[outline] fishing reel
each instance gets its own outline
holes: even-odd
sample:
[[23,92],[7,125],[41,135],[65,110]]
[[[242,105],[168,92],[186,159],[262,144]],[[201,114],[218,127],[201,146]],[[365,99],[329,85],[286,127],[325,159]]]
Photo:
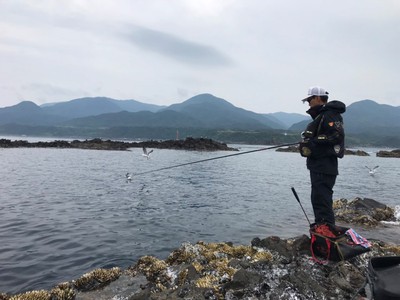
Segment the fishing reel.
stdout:
[[313,137],[313,132],[311,131],[306,131],[308,130],[301,132],[301,137],[303,142],[305,142],[309,140],[309,139]]
[[301,156],[306,157],[312,156],[311,155],[311,151],[309,143],[310,140],[313,136],[314,135],[312,131],[306,131],[308,130],[301,132],[301,136],[302,140],[300,143],[299,149],[300,151]]

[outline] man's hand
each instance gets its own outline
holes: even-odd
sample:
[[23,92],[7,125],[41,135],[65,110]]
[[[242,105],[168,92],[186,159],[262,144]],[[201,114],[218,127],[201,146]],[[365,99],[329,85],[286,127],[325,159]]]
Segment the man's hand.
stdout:
[[304,141],[308,140],[314,136],[313,132],[311,131],[306,131],[308,130],[304,131],[301,134],[301,136],[303,140]]

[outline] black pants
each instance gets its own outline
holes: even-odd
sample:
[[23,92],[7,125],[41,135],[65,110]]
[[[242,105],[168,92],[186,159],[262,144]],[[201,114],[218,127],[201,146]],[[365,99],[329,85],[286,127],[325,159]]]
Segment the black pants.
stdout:
[[335,224],[335,219],[332,204],[333,206],[333,187],[335,183],[336,179],[336,175],[331,175],[320,173],[310,171],[311,185],[311,201],[313,208],[315,220],[315,223],[321,223],[326,222],[331,224]]

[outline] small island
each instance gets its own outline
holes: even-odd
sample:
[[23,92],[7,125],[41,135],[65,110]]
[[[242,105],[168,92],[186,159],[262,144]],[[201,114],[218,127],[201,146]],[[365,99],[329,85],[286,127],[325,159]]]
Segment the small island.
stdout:
[[203,138],[195,138],[189,137],[184,140],[147,141],[139,142],[127,142],[121,141],[103,140],[99,138],[96,138],[88,140],[74,140],[72,141],[58,140],[46,142],[30,142],[23,140],[18,140],[12,141],[8,139],[0,139],[0,148],[52,148],[75,149],[111,150],[129,150],[129,148],[141,148],[143,147],[150,148],[182,150],[205,151],[238,151],[237,149],[229,147],[224,143],[218,142],[211,139]]

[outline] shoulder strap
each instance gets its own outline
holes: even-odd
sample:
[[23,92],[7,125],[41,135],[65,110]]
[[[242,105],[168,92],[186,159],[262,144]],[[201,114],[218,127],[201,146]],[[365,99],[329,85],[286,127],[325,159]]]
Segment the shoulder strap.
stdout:
[[319,131],[320,131],[322,118],[323,118],[323,114],[321,112],[313,121],[309,123],[306,129],[306,131],[312,132],[312,136],[314,137],[317,136]]
[[318,136],[322,125],[324,119],[324,115],[321,113],[319,116],[323,115],[322,116],[320,121],[319,119],[319,122],[317,130],[315,136]]

